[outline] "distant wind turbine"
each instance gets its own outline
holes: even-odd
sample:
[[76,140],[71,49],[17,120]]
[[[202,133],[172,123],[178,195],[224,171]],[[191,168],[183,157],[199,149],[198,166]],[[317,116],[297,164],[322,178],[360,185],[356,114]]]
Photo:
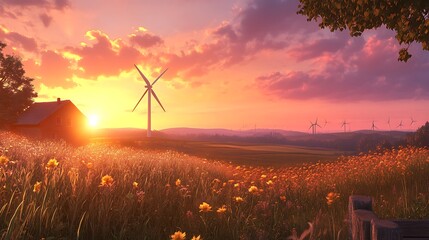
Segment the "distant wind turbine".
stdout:
[[377,128],[374,121],[372,121],[372,126],[371,127],[372,131],[375,131],[376,128],[377,130]]
[[398,128],[402,129],[403,125],[403,121],[401,120],[397,127]]
[[342,123],[341,127],[344,128],[344,132],[348,131],[346,129],[346,127],[348,124],[351,124],[349,123],[344,120]]
[[415,123],[417,122],[411,117],[411,121],[410,126],[411,126]]
[[154,84],[155,84],[168,69],[168,68],[163,71],[151,84],[149,81],[136,65],[134,63],[135,68],[136,68],[146,84],[145,89],[146,87],[146,90],[141,97],[137,103],[132,111],[133,113],[145,95],[148,94],[148,122],[147,133],[147,137],[151,137],[151,97],[152,95],[159,104],[164,111],[165,113],[165,110],[153,89],[152,89]]
[[391,130],[390,117],[390,115],[387,122],[389,126],[389,130]]
[[316,121],[314,123],[310,121],[311,126],[310,124],[309,130],[311,127],[312,131],[312,134],[316,134],[317,127],[318,127],[322,128],[321,127],[318,123],[318,118],[316,118]]

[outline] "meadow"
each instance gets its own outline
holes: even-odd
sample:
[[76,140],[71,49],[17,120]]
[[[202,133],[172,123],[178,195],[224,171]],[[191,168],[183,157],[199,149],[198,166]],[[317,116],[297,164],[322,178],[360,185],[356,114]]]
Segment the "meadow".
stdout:
[[231,162],[209,160],[173,151],[154,151],[103,143],[96,143],[76,148],[63,142],[33,141],[0,130],[0,235],[2,239],[204,239],[297,239],[301,233],[309,233],[305,239],[347,239],[347,204],[349,194],[360,194],[374,196],[375,211],[381,218],[429,218],[429,149],[408,147],[338,158],[335,162],[322,162],[290,167],[277,167],[244,165]]
[[162,138],[155,138],[148,140],[143,140],[139,140],[127,141],[116,141],[121,145],[134,147],[142,149],[148,149],[161,151],[172,150],[191,155],[209,159],[227,161],[236,164],[241,164],[255,166],[278,167],[287,167],[300,165],[304,163],[326,162],[335,161],[340,155],[350,155],[352,152],[334,150],[332,149],[300,146],[296,146],[281,144],[239,142],[226,141],[228,142],[212,141],[203,141],[185,140]]

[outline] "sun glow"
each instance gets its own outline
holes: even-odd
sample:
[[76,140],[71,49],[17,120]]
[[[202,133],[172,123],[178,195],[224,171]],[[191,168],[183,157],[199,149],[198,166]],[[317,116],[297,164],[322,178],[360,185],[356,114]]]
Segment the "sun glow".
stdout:
[[89,116],[88,120],[89,126],[95,128],[93,127],[97,127],[99,122],[99,118],[98,115],[95,115],[93,114]]

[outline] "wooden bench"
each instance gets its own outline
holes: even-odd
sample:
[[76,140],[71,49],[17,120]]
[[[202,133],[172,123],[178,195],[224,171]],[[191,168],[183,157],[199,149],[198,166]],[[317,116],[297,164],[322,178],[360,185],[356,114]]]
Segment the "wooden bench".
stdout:
[[349,214],[350,227],[349,231],[351,239],[356,240],[429,240],[429,220],[387,220],[379,219],[372,209],[372,198],[368,196],[361,196],[355,195],[349,197],[349,204],[348,208]]

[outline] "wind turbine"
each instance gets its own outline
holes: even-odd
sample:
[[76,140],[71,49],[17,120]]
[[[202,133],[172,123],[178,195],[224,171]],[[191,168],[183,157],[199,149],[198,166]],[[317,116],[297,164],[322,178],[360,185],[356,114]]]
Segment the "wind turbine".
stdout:
[[322,128],[321,127],[318,123],[318,118],[316,118],[316,121],[314,123],[310,121],[310,125],[311,124],[309,128],[309,129],[312,128],[312,134],[316,134],[317,127],[318,127]]
[[341,127],[345,128],[344,129],[344,132],[346,132],[346,126],[349,124],[351,123],[349,123],[344,120],[342,123]]
[[391,130],[390,117],[390,115],[387,122],[389,126],[389,130]]
[[145,89],[146,87],[146,90],[141,97],[137,103],[132,111],[133,113],[145,95],[148,94],[148,122],[147,133],[147,137],[151,137],[151,97],[152,95],[159,104],[164,111],[165,113],[165,110],[153,89],[152,89],[154,84],[155,84],[168,69],[168,68],[163,71],[151,84],[149,81],[136,65],[134,63],[135,68],[136,68],[146,84]]
[[414,123],[418,122],[414,120],[412,116],[411,118],[411,122],[410,125],[411,127]]
[[397,127],[398,128],[402,129],[403,125],[402,119]]
[[377,128],[374,121],[372,121],[372,128],[371,126],[372,131],[375,131],[376,128],[377,130]]

